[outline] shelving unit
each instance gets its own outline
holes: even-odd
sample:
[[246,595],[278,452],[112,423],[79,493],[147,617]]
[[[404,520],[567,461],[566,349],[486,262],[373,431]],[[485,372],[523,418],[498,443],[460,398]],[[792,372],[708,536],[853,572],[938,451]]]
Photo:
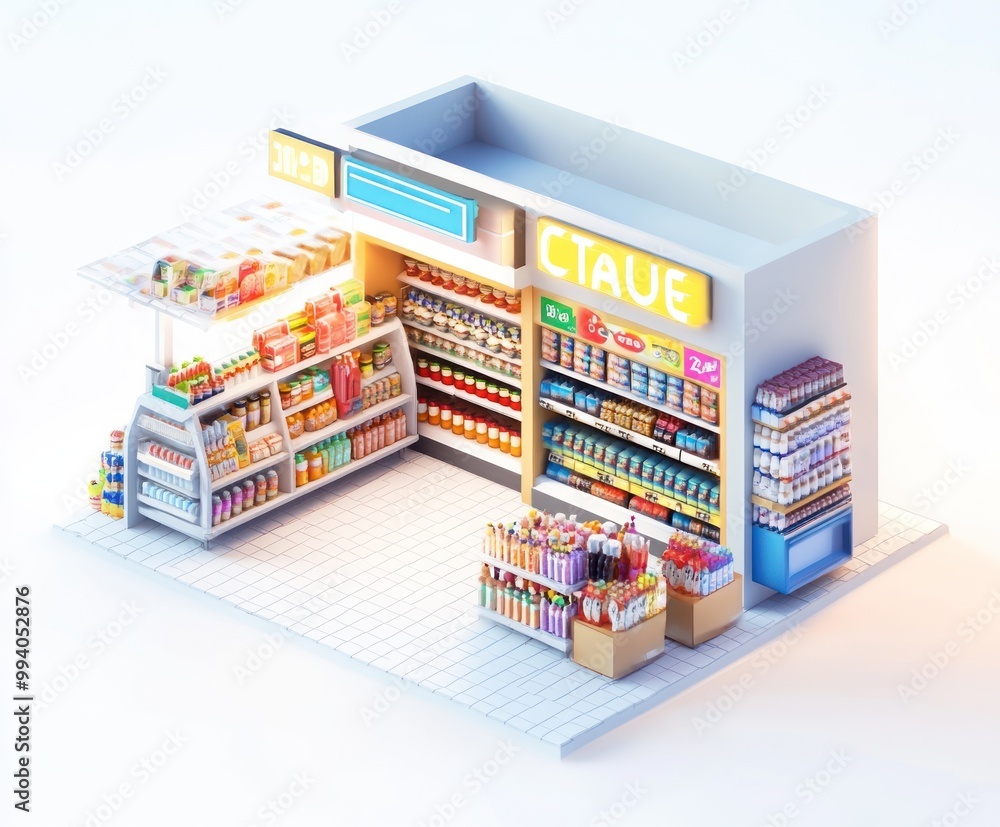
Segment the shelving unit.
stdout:
[[659,403],[652,402],[647,398],[630,392],[586,375],[545,360],[539,361],[543,368],[579,381],[583,383],[672,416],[676,418],[715,433],[720,433],[719,426]]
[[271,467],[278,465],[288,460],[291,454],[287,450],[277,453],[256,462],[252,462],[247,467],[231,473],[212,481],[211,489],[213,493],[227,486],[243,480]]
[[423,330],[453,344],[464,346],[469,350],[482,355],[487,358],[499,358],[512,365],[521,366],[521,358],[509,357],[500,352],[494,352],[476,342],[472,338],[462,339],[448,331],[443,331],[436,327],[428,328],[418,324],[412,324],[406,321],[405,326],[418,330]]
[[491,411],[505,417],[518,421],[522,419],[521,412],[483,398],[471,395],[463,391],[456,390],[454,386],[450,386],[416,374],[415,380],[418,385],[424,386],[453,397],[457,400]]
[[474,607],[478,616],[482,619],[502,625],[558,650],[566,655],[572,652],[573,642],[571,638],[563,638],[519,622],[505,616],[494,610],[477,605]]
[[428,282],[422,281],[418,278],[409,276],[404,273],[398,274],[397,279],[404,284],[440,298],[446,301],[463,305],[489,316],[494,319],[501,320],[510,324],[521,325],[521,313],[512,313],[502,310],[498,311],[490,305],[476,300],[468,301],[468,296],[458,295],[453,291],[443,289]]
[[[139,398],[126,438],[125,509],[126,527],[132,527],[142,515],[197,539],[207,546],[211,540],[253,518],[417,442],[414,377],[409,359],[401,359],[394,366],[401,378],[401,394],[317,431],[305,433],[293,440],[287,430],[286,417],[332,397],[332,389],[286,410],[272,404],[272,423],[247,432],[248,442],[271,431],[280,435],[282,450],[216,480],[212,479],[202,438],[202,420],[214,418],[234,401],[251,393],[268,390],[273,401],[280,399],[277,385],[315,365],[331,363],[337,355],[384,339],[396,353],[405,354],[406,344],[402,326],[397,319],[389,319],[366,334],[331,351],[291,365],[279,372],[262,374],[195,406],[182,409],[149,394]],[[408,436],[389,447],[352,462],[308,484],[295,488],[294,457],[296,452],[381,414],[401,407],[406,413]],[[155,459],[139,452],[139,444],[147,439],[154,439],[176,447],[196,461],[190,475],[192,489],[185,492],[199,503],[199,513],[195,519],[160,501],[143,497],[139,492],[140,478],[144,476],[139,460]],[[268,467],[278,471],[279,493],[276,498],[245,510],[241,514],[215,526],[211,525],[213,492],[252,476]],[[168,485],[153,477],[154,483]]]
[[[407,344],[411,350],[417,350],[476,371],[513,387],[521,388],[521,381],[517,377],[493,369],[466,357],[461,357],[453,353],[421,343],[408,340]],[[406,325],[418,331],[423,328]],[[492,356],[495,354],[487,354]]]
[[520,476],[521,472],[521,460],[495,449],[458,435],[439,426],[422,422],[417,426],[420,437],[440,444],[480,461],[488,463],[510,473]]
[[[791,503],[781,504],[751,491],[750,501],[755,510],[751,538],[751,552],[753,581],[787,595],[848,561],[853,556],[853,510],[851,496],[811,516],[807,510],[792,527],[784,528],[783,518],[808,507],[853,481],[851,473],[844,473],[840,478]],[[751,418],[754,423],[782,433],[824,416],[851,399],[847,384],[843,384],[781,413],[767,410],[755,402],[751,407]],[[822,464],[850,454],[849,416],[835,429],[844,441],[840,450],[833,453]],[[806,450],[821,440],[832,438],[828,433],[796,447],[796,452]],[[808,476],[814,469],[798,474],[797,479]],[[776,483],[787,488],[793,484],[785,480]],[[821,370],[830,370],[827,362]],[[842,367],[836,366],[837,373],[842,373]],[[767,510],[758,514],[758,508]]]
[[682,502],[662,493],[650,490],[627,479],[610,474],[564,454],[549,449],[549,461],[570,469],[580,475],[616,488],[633,496],[641,497],[653,503],[661,505],[671,510],[712,525],[719,527],[722,521],[720,515],[698,509],[686,502]]
[[347,464],[330,472],[319,480],[311,481],[294,489],[296,494],[314,490],[336,480],[344,477],[362,468],[379,461],[416,443],[419,438],[415,435],[408,434],[403,440],[398,440],[391,446],[386,447],[357,460],[353,460]]
[[555,412],[567,418],[589,426],[608,434],[628,441],[669,458],[687,464],[693,468],[720,476],[718,461],[705,459],[675,447],[593,416],[568,405],[542,397],[538,402],[539,407]]
[[586,585],[587,579],[572,584],[566,584],[532,573],[527,570],[485,554],[480,554],[478,561],[514,574],[546,588],[568,596],[581,589]]
[[293,452],[300,451],[329,437],[347,430],[368,420],[394,409],[409,404],[413,398],[410,394],[403,393],[363,410],[355,416],[337,420],[321,429],[313,431],[305,431],[300,435],[289,440]]

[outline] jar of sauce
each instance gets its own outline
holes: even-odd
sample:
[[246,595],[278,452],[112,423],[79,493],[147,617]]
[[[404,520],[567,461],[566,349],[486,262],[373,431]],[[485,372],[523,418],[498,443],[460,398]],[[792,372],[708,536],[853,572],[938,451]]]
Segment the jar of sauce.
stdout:
[[260,395],[255,393],[248,396],[246,411],[246,430],[253,430],[261,425],[261,408]]
[[271,394],[269,390],[264,390],[259,393],[260,401],[260,424],[265,425],[269,424],[271,420]]

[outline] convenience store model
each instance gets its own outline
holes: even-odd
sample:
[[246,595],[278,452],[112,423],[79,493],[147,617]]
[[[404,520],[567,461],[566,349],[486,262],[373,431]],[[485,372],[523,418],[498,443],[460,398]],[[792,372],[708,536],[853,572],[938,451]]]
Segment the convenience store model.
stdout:
[[[877,533],[877,347],[876,238],[868,212],[763,176],[751,176],[739,192],[722,199],[716,183],[729,180],[730,165],[622,129],[609,143],[606,123],[479,82],[465,79],[348,123],[332,141],[344,159],[337,206],[355,214],[357,263],[369,294],[397,289],[406,258],[416,258],[502,289],[520,289],[523,325],[520,382],[524,451],[517,468],[484,450],[475,454],[478,472],[519,488],[524,501],[536,507],[625,522],[626,511],[547,476],[551,452],[542,435],[546,424],[567,415],[593,426],[597,418],[539,394],[545,376],[565,377],[571,383],[666,413],[716,437],[717,452],[708,458],[675,449],[664,453],[719,481],[717,514],[662,496],[649,499],[717,528],[743,576],[743,607],[755,605],[777,586],[803,585],[797,574],[823,574],[823,560],[834,562]],[[852,454],[850,528],[814,526],[803,544],[792,534],[754,545],[753,500],[767,501],[753,493],[754,409],[759,384],[816,355],[841,363],[850,392]],[[716,397],[717,415],[706,420],[631,390],[544,358],[548,331],[694,386]],[[430,426],[419,428],[422,442],[436,442],[435,455],[470,466],[468,459]],[[672,529],[644,520],[643,532],[663,544]],[[573,167],[571,159],[588,150],[595,159]],[[763,580],[754,576],[754,550]],[[776,569],[785,572],[785,585],[773,575]]]
[[[271,133],[270,174],[328,197],[291,208],[282,199],[254,201],[192,223],[86,269],[81,274],[154,309],[161,326],[179,318],[209,330],[280,292],[298,290],[297,318],[258,330],[237,361],[213,368],[201,398],[179,398],[164,367],[174,361],[164,330],[146,388],[126,432],[125,517],[130,529],[150,519],[209,546],[228,532],[269,515],[280,522],[284,508],[408,447],[516,493],[524,508],[575,516],[581,537],[635,527],[654,559],[679,538],[720,546],[710,594],[672,584],[656,631],[586,629],[610,636],[601,673],[616,679],[661,655],[663,635],[694,648],[776,593],[788,594],[841,567],[880,530],[877,494],[876,235],[869,212],[757,174],[732,192],[732,165],[466,77],[354,120],[320,142],[280,130]],[[546,560],[490,542],[493,554],[471,546],[470,588],[483,563],[481,615],[568,654],[576,635],[562,609],[580,598],[591,574],[546,545]],[[218,441],[246,397],[257,398],[250,461],[219,470]],[[254,263],[201,265],[194,283],[181,272],[192,255],[163,253],[195,241],[203,248],[234,250]],[[247,491],[253,506],[219,520],[219,492],[255,476],[265,489]],[[529,621],[529,584],[560,610],[561,635]],[[340,402],[391,374],[394,381],[326,420],[322,403]],[[365,370],[351,393],[345,371],[353,355]],[[374,420],[378,434],[358,456],[355,441]],[[279,237],[290,220],[313,244]],[[210,271],[234,267],[228,293]],[[514,578],[525,608],[508,608]],[[262,398],[271,406],[266,424],[258,416]],[[497,583],[506,606],[496,609]]]

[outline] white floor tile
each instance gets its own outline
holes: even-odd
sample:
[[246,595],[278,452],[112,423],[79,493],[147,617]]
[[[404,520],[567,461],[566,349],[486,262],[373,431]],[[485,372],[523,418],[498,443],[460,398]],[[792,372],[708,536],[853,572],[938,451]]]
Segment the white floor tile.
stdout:
[[[706,678],[734,658],[752,652],[775,624],[809,609],[813,600],[849,588],[847,582],[874,566],[889,564],[898,553],[940,525],[889,504],[880,504],[880,533],[839,570],[789,596],[778,595],[744,614],[737,626],[694,651],[667,640],[665,656],[617,683],[582,668],[560,654],[509,629],[476,618],[471,609],[481,526],[488,520],[508,522],[523,510],[517,493],[413,451],[405,451],[406,459],[383,462],[312,497],[231,533],[209,550],[149,521],[132,530],[91,512],[62,526],[66,531],[228,602],[384,672],[402,676],[531,738],[561,747],[637,705],[665,701],[678,692],[673,685],[693,675]],[[448,512],[457,490],[462,492],[462,511]],[[394,499],[402,508],[387,514],[384,504]],[[359,521],[367,526],[359,537]]]

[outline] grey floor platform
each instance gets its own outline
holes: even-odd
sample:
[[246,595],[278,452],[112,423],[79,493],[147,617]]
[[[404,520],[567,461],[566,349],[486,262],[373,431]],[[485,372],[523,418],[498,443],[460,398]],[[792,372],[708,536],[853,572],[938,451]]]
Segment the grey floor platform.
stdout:
[[497,726],[563,756],[755,651],[831,601],[946,531],[944,525],[880,503],[880,533],[862,546],[848,564],[788,596],[776,595],[744,613],[736,627],[693,650],[667,640],[664,656],[623,680],[612,681],[582,668],[549,647],[503,627],[474,617],[474,598],[482,531],[487,520],[507,521],[524,513],[519,494],[425,455],[408,450],[350,476],[226,535],[210,549],[147,520],[134,530],[92,511],[59,527],[92,544],[257,615],[375,669],[410,682]]

